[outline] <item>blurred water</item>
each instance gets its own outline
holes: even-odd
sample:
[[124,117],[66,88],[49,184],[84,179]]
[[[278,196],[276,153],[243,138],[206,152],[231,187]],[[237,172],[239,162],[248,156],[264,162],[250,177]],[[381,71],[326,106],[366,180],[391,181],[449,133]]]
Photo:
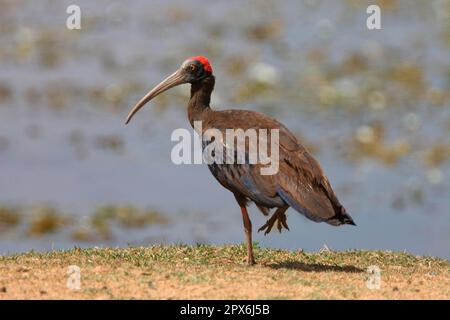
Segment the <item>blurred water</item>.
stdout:
[[[139,231],[118,230],[113,240],[81,243],[62,233],[36,238],[25,237],[19,232],[0,235],[0,253],[81,246],[106,245],[118,246],[181,242],[236,243],[244,240],[240,212],[231,194],[216,182],[205,166],[192,165],[176,166],[170,160],[172,129],[188,126],[185,109],[189,87],[169,92],[143,109],[129,126],[122,124],[127,111],[149,88],[175,69],[187,57],[199,54],[210,56],[217,79],[213,101],[217,108],[243,108],[264,111],[274,116],[311,144],[319,146],[315,153],[341,200],[358,225],[337,228],[308,221],[293,210],[288,211],[289,232],[254,235],[261,246],[295,249],[317,250],[325,243],[333,249],[374,249],[405,250],[415,253],[450,258],[449,179],[449,159],[430,167],[423,164],[420,157],[435,143],[449,144],[449,50],[445,32],[448,16],[433,8],[444,8],[448,2],[395,1],[383,11],[383,30],[369,32],[365,26],[365,5],[360,2],[344,1],[286,1],[282,4],[234,1],[215,3],[200,1],[135,1],[125,4],[119,1],[78,1],[83,13],[82,31],[65,30],[65,9],[70,1],[2,2],[0,6],[0,85],[12,92],[0,102],[0,204],[22,205],[49,202],[80,219],[101,204],[132,204],[139,207],[153,206],[169,215],[172,223],[166,226],[152,226]],[[344,105],[351,97],[321,108],[310,98],[317,92],[302,87],[300,77],[316,68],[306,56],[326,52],[320,63],[331,78],[336,65],[354,51],[375,55],[380,48],[390,52],[371,62],[370,68],[377,70],[398,62],[411,61],[423,71],[424,94],[416,97],[406,91],[386,89],[386,107],[381,110],[372,109],[365,103],[349,110]],[[383,123],[387,143],[406,138],[412,149],[392,165],[385,165],[376,158],[357,161],[349,159],[347,145],[359,127],[375,121]],[[244,100],[235,95],[252,77],[248,70],[229,71],[243,61],[245,66],[264,62],[276,71],[279,79],[274,91],[256,92]],[[117,136],[124,145],[118,150],[99,147],[97,141],[102,136]],[[405,116],[411,113],[419,118],[421,125],[414,130],[405,130]],[[357,77],[329,82],[338,88],[359,85]],[[438,88],[445,98],[435,106],[428,99],[430,89]],[[265,218],[252,206],[251,213],[254,229],[265,223]],[[415,200],[412,190],[420,189],[420,201]],[[438,179],[430,179],[430,172],[438,175]]]

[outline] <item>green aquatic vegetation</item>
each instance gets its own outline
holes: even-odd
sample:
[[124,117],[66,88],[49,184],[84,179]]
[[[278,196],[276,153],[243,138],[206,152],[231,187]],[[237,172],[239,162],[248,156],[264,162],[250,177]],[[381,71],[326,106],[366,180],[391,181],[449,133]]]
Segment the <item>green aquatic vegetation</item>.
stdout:
[[92,213],[88,217],[88,224],[83,228],[78,228],[72,232],[72,237],[77,240],[88,241],[98,236],[107,239],[112,238],[112,227],[117,226],[123,228],[143,228],[154,224],[163,225],[169,223],[169,219],[157,211],[150,209],[142,210],[132,206],[120,206],[109,205],[99,207]]
[[62,228],[70,223],[70,220],[64,213],[53,207],[47,206],[39,206],[34,208],[34,212],[29,222],[28,230],[28,234],[32,236],[36,236],[54,233],[61,230]]
[[21,221],[22,217],[22,213],[19,208],[13,207],[0,206],[0,231],[4,231],[14,227],[18,225]]
[[0,83],[0,104],[3,103],[7,102],[11,99],[12,95],[12,91],[8,84],[4,83]]
[[123,227],[132,228],[138,228],[153,224],[164,224],[168,223],[168,219],[158,212],[150,209],[142,210],[132,206],[114,206],[110,205],[100,207],[95,210],[91,217],[93,225],[99,226],[109,222],[107,221],[114,221]]
[[438,166],[442,164],[450,158],[450,146],[447,144],[440,141],[435,144],[431,146],[428,150],[426,150],[423,156],[423,163],[427,166],[434,167]]
[[170,221],[164,214],[152,209],[141,209],[131,206],[117,206],[111,205],[99,207],[89,214],[80,222],[57,208],[49,205],[38,205],[30,207],[12,206],[5,206],[0,206],[0,231],[3,231],[18,227],[25,231],[25,236],[43,236],[59,232],[68,232],[70,237],[75,240],[82,241],[93,241],[99,238],[108,239],[113,238],[112,227],[125,228],[144,228],[153,225],[164,225],[169,223]]
[[269,40],[278,39],[282,33],[284,28],[283,20],[278,19],[273,19],[269,20],[265,20],[258,23],[255,23],[251,25],[245,30],[245,34],[248,39],[255,41],[265,41]]
[[61,62],[63,58],[64,52],[61,47],[62,36],[59,32],[53,31],[45,31],[40,33],[38,38],[34,44],[38,54],[39,63],[42,67],[47,68],[56,68]]
[[391,142],[386,141],[385,136],[385,128],[383,124],[379,122],[376,122],[370,125],[365,125],[358,128],[351,139],[346,146],[346,150],[348,150],[347,156],[351,161],[362,159],[375,159],[386,165],[393,165],[399,161],[404,156],[411,152],[411,143],[405,139],[399,138]]
[[95,144],[102,149],[107,150],[118,152],[122,152],[124,149],[124,143],[125,145],[123,138],[117,135],[113,134],[109,134],[105,135],[101,135],[95,138]]

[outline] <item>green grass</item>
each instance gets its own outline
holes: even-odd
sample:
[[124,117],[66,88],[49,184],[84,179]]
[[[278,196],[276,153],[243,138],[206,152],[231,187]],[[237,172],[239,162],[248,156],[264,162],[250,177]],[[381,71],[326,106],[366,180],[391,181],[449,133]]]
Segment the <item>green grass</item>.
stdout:
[[[289,299],[340,299],[391,298],[424,299],[431,298],[450,299],[450,261],[434,257],[421,257],[405,253],[378,251],[310,252],[260,248],[256,246],[255,251],[257,266],[250,267],[245,264],[246,250],[244,245],[213,246],[209,245],[179,245],[128,248],[107,248],[75,249],[42,253],[32,252],[0,257],[0,287],[8,288],[5,293],[0,293],[0,298],[145,298],[168,299],[186,298]],[[74,264],[80,267],[83,287],[80,291],[68,290],[65,285],[67,267]],[[369,291],[365,284],[369,274],[366,269],[374,264],[381,269],[382,289]]]

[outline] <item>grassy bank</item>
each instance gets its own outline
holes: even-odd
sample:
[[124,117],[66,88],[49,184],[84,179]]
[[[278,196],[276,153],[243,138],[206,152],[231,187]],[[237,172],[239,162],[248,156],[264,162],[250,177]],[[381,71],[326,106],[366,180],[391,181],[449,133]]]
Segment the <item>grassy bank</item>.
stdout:
[[[181,299],[185,298],[214,299],[228,298],[233,299],[378,299],[450,299],[450,263],[446,260],[429,257],[419,257],[404,253],[395,253],[380,251],[359,251],[308,253],[301,251],[256,249],[257,266],[249,267],[244,263],[245,251],[244,246],[190,246],[178,245],[115,249],[76,249],[43,253],[29,253],[0,257],[0,299],[32,298],[36,299],[70,298],[80,299],[91,298],[108,299],[117,298]],[[366,269],[374,264],[381,269],[381,288],[369,289],[366,284],[370,275]],[[80,267],[80,290],[67,288],[68,268],[71,264]]]

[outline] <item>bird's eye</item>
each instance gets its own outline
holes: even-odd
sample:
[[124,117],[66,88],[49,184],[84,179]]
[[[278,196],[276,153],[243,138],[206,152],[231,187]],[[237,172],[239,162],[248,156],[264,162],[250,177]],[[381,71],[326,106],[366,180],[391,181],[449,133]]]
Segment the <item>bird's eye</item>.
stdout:
[[190,71],[192,72],[196,70],[196,66],[194,65],[190,65],[189,68]]

